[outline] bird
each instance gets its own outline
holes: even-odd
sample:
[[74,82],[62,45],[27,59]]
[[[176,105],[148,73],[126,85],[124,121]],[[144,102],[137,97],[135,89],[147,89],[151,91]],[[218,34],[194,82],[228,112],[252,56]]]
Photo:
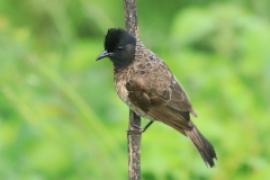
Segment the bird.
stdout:
[[198,151],[204,161],[208,167],[213,167],[217,158],[214,148],[210,142],[205,138],[192,121],[190,115],[197,116],[196,112],[194,111],[189,99],[181,84],[177,80],[169,68],[164,61],[149,49],[145,47],[143,43],[140,39],[135,37],[125,30],[120,28],[110,28],[105,36],[104,45],[104,51],[95,59],[98,61],[107,57],[111,60],[114,70],[114,81],[117,94],[123,102],[127,104],[129,108],[139,116],[149,119],[150,121],[141,132],[143,132],[155,121],[161,122],[171,127],[184,135],[190,139]]

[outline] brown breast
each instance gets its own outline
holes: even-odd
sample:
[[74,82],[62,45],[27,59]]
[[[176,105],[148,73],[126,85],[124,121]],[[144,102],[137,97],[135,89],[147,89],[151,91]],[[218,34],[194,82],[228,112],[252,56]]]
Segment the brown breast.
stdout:
[[125,70],[122,70],[115,72],[114,77],[115,88],[118,96],[120,97],[120,99],[126,103],[127,103],[127,96],[128,96],[126,88],[127,74],[127,69],[123,69]]

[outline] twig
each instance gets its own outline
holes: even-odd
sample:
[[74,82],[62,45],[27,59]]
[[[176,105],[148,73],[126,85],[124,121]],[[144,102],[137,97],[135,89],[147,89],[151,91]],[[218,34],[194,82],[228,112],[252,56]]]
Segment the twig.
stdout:
[[[141,136],[140,127],[141,121],[139,116],[135,114],[131,109],[129,113],[129,117],[128,136],[127,134],[128,142],[128,174],[129,180],[139,180],[140,178],[140,154]],[[139,36],[137,24],[136,4],[136,0],[124,0],[125,8],[125,22],[127,31],[133,35],[137,38]]]

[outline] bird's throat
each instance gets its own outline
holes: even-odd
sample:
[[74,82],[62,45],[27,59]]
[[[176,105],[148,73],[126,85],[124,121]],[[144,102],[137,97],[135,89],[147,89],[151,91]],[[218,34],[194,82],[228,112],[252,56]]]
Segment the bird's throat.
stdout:
[[133,63],[134,59],[135,58],[127,58],[129,59],[125,59],[119,60],[120,59],[116,60],[112,59],[113,64],[114,66],[114,70],[117,71],[121,70],[121,69],[125,68],[131,64]]

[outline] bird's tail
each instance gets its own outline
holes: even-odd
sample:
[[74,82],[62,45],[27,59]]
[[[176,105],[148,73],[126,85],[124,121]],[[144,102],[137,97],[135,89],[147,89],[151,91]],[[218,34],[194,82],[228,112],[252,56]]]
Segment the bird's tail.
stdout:
[[208,141],[199,131],[194,125],[191,129],[185,130],[185,134],[189,137],[199,152],[201,156],[205,162],[208,166],[213,167],[215,162],[213,161],[216,159],[217,159],[215,151],[213,147]]

